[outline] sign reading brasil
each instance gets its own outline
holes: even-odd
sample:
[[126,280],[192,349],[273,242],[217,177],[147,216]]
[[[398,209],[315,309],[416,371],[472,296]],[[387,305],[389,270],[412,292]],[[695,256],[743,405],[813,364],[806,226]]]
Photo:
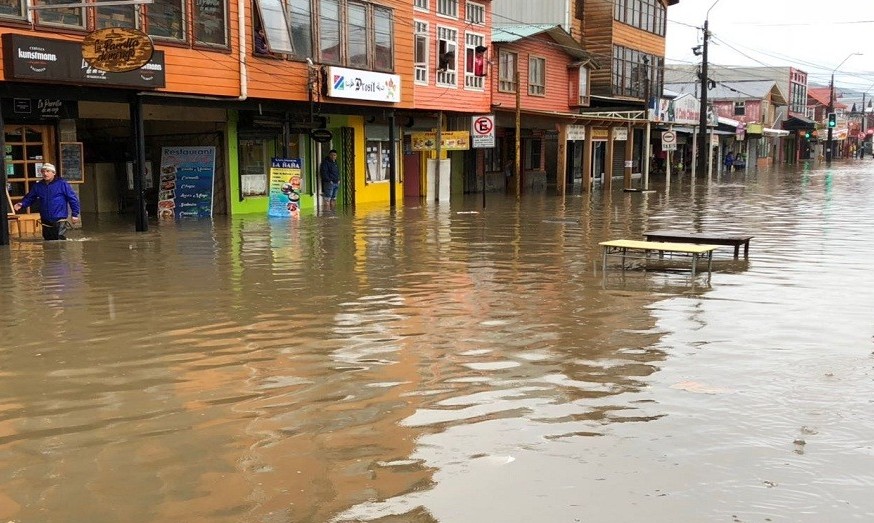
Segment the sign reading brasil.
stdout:
[[147,34],[135,29],[112,27],[95,31],[87,35],[82,42],[82,56],[92,67],[109,72],[124,72],[139,69],[149,62],[154,51],[154,47],[150,38]]

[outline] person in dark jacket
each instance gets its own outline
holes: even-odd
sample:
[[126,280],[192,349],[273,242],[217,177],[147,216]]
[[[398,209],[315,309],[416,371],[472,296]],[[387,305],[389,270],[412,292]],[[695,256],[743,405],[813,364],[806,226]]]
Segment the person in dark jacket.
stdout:
[[320,173],[322,184],[323,195],[330,206],[335,206],[340,179],[340,173],[339,166],[337,162],[337,151],[332,149],[322,162],[320,169]]
[[29,207],[36,201],[40,201],[40,211],[43,239],[48,240],[66,240],[65,234],[67,229],[68,205],[71,212],[70,222],[75,223],[79,222],[80,206],[78,197],[70,184],[57,176],[55,166],[49,163],[44,163],[41,168],[42,180],[36,183],[22,200],[14,206],[15,211]]

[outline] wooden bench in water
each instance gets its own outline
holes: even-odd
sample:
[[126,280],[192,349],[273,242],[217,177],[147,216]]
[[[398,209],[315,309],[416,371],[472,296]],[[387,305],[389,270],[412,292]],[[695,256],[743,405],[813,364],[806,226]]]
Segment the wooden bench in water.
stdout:
[[739,258],[739,249],[742,244],[744,248],[744,257],[748,258],[749,244],[752,236],[733,234],[705,233],[695,233],[679,231],[648,231],[643,234],[647,241],[664,242],[675,242],[697,244],[720,245],[728,245],[734,247],[734,259]]
[[718,246],[712,245],[691,244],[670,242],[659,242],[628,240],[622,239],[602,242],[598,243],[603,249],[603,267],[606,272],[608,256],[618,256],[622,258],[622,267],[625,268],[625,262],[626,258],[637,259],[648,259],[651,253],[656,253],[661,260],[667,255],[671,256],[676,255],[687,256],[691,258],[691,272],[693,277],[695,276],[699,259],[707,259],[707,271],[710,272],[712,267],[712,253]]

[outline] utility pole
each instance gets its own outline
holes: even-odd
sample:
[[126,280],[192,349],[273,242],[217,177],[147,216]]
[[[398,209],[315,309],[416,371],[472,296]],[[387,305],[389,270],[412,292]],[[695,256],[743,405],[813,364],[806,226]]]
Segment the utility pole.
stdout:
[[831,76],[829,87],[829,102],[827,110],[827,133],[826,156],[827,165],[831,163],[833,155],[833,129],[830,121],[831,115],[834,111],[834,71]]
[[514,171],[516,175],[516,199],[522,196],[522,87],[519,83],[519,70],[517,63],[516,74],[512,76],[516,84],[516,153],[514,162]]
[[698,172],[705,173],[707,168],[708,160],[707,150],[709,145],[706,132],[707,126],[708,86],[708,42],[710,37],[709,28],[709,20],[705,19],[703,31],[702,62],[701,73],[700,110],[697,149],[697,158]]

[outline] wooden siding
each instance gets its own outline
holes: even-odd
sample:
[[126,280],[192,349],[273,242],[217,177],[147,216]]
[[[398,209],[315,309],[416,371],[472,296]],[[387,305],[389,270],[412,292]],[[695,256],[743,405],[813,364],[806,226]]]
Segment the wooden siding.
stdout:
[[[415,20],[428,23],[428,85],[414,84],[415,25],[411,23],[404,26],[410,40],[405,48],[408,52],[409,60],[403,71],[404,77],[408,77],[414,94],[413,105],[415,109],[456,111],[470,113],[484,113],[490,111],[491,99],[489,91],[489,80],[497,74],[497,55],[488,57],[492,63],[487,70],[487,75],[483,80],[483,90],[465,88],[465,34],[469,32],[483,35],[486,48],[491,48],[491,35],[492,13],[490,0],[473,2],[485,6],[486,21],[482,26],[467,24],[464,20],[467,2],[459,1],[459,17],[455,20],[435,15],[436,0],[430,2],[431,8],[428,13],[421,11],[411,11],[410,17]],[[437,26],[455,29],[457,33],[457,68],[456,81],[453,87],[436,86],[436,75],[438,62],[437,49]]]
[[585,12],[582,23],[583,29],[583,46],[593,55],[601,67],[591,73],[591,91],[593,96],[609,96],[613,94],[613,80],[612,76],[613,64],[613,0],[588,0],[582,5]]
[[[239,52],[237,1],[229,0],[228,5],[228,32],[231,45],[230,49],[191,48],[186,45],[167,45],[156,39],[154,48],[165,52],[165,65],[166,87],[157,91],[178,94],[212,96],[235,98],[241,95],[241,66]],[[248,97],[292,101],[307,101],[307,67],[304,61],[257,57],[252,54],[253,44],[251,1],[247,1],[245,18],[246,30],[246,62],[248,78]],[[395,73],[401,75],[401,103],[388,105],[397,108],[412,108],[413,94],[413,38],[409,22],[412,17],[412,4],[406,0],[382,0],[377,4],[394,9],[394,59]],[[34,30],[0,26],[0,34],[13,33],[74,41],[82,41],[83,32],[61,33],[56,27],[48,31],[38,27]],[[320,102],[324,104],[334,103],[381,106],[388,104],[382,103],[341,99],[332,100],[322,96]]]
[[[562,51],[548,35],[538,35],[510,44],[503,44],[494,50],[497,55],[499,49],[517,53],[520,84],[517,88],[521,88],[521,109],[529,110],[563,112],[570,112],[569,97],[568,64],[572,63],[574,59]],[[534,56],[546,58],[546,89],[545,96],[528,95],[528,84],[529,58]],[[498,87],[498,72],[496,63],[491,79],[491,86],[493,94],[493,104],[500,104],[501,110],[514,110],[516,103],[516,93],[499,92]]]
[[594,55],[601,68],[591,72],[591,95],[609,97],[613,95],[612,79],[613,59],[613,46],[618,45],[637,50],[663,58],[665,54],[665,37],[616,21],[613,16],[614,0],[584,0],[583,5],[584,13],[582,22],[574,17],[574,37],[581,34],[583,44],[587,51]]

